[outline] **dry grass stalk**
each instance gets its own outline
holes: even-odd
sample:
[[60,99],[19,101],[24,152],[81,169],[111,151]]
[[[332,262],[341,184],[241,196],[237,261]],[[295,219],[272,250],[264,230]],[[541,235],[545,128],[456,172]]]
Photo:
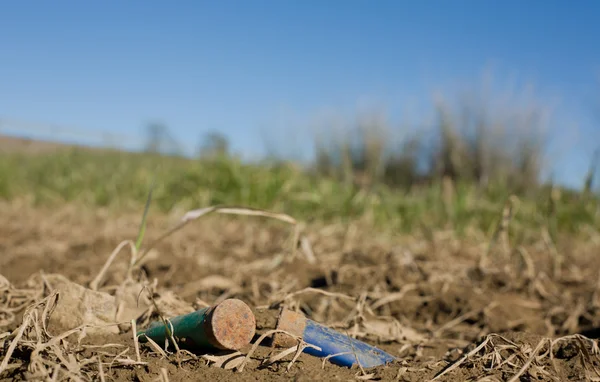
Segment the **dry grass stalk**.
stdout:
[[122,249],[129,245],[131,253],[131,264],[135,263],[137,251],[135,247],[135,243],[130,240],[125,240],[118,245],[113,251],[108,258],[106,262],[94,280],[90,284],[90,289],[94,290],[98,290],[101,282],[108,269]]
[[346,355],[355,354],[351,352],[340,352],[342,353],[337,353],[328,355],[322,358],[322,369],[326,368],[325,367],[325,366],[331,358],[339,356]]
[[387,304],[401,300],[409,292],[417,289],[417,284],[408,284],[403,286],[399,292],[391,293],[386,296],[381,298],[373,303],[369,308],[373,311]]
[[15,313],[21,312],[27,308],[31,304],[42,297],[43,291],[42,289],[35,287],[28,289],[16,289],[4,276],[0,274],[0,328],[8,326],[14,322],[15,318]]
[[[555,368],[553,361],[553,351],[558,343],[568,341],[576,347],[581,360],[585,366],[587,380],[596,380],[600,375],[599,370],[594,366],[594,360],[597,365],[600,361],[598,345],[593,341],[579,335],[567,336],[555,339],[543,338],[537,342],[536,346],[532,347],[528,344],[518,344],[496,334],[489,334],[481,344],[460,359],[436,374],[433,380],[438,379],[459,367],[469,359],[472,363],[479,362],[486,364],[489,370],[512,370],[512,375],[508,382],[515,382],[519,380],[528,372],[534,376],[541,375],[550,380],[558,380],[556,376],[556,370],[550,371],[545,369],[549,367]],[[480,358],[474,358],[478,353]],[[591,347],[591,353],[587,348]]]
[[299,348],[298,345],[294,345],[296,346],[291,347],[280,352],[268,358],[268,359],[263,361],[263,365],[266,366],[273,364],[281,360],[287,356],[293,353],[295,354]]
[[317,260],[312,247],[309,240],[305,237],[301,237],[300,241],[302,252],[304,255],[306,259],[309,264],[313,264],[317,263]]
[[[237,371],[241,373],[244,369],[247,363],[252,355],[256,350],[262,341],[273,334],[280,333],[284,334],[293,338],[299,342],[299,344],[295,346],[295,354],[292,360],[288,365],[287,369],[289,370],[294,362],[295,362],[302,352],[306,347],[311,347],[317,350],[321,350],[320,348],[311,344],[306,343],[299,337],[288,332],[284,330],[277,329],[273,329],[266,332],[261,335],[255,342],[247,354],[244,359],[237,368]],[[288,350],[284,350],[285,353]],[[291,353],[286,353],[287,355]]]
[[448,221],[450,222],[454,221],[455,215],[455,187],[454,182],[450,176],[444,176],[442,182],[442,198],[446,214],[448,217]]
[[527,370],[535,359],[538,353],[542,348],[544,345],[548,343],[548,339],[542,339],[538,344],[535,349],[531,352],[531,355],[524,364],[519,371],[507,382],[515,382],[520,379],[520,378]]
[[598,165],[600,162],[600,149],[596,149],[592,157],[588,171],[585,177],[584,187],[583,194],[584,197],[588,197],[591,193],[593,189],[594,181],[597,174]]
[[482,255],[479,265],[480,269],[484,270],[487,265],[487,262],[499,239],[501,242],[505,260],[510,253],[510,247],[508,234],[510,229],[510,224],[514,214],[514,209],[515,205],[518,200],[517,196],[511,195],[507,200],[502,210],[501,217],[498,222],[486,250]]
[[545,245],[552,258],[552,262],[553,266],[552,272],[554,279],[560,279],[562,270],[563,259],[561,255],[557,249],[551,236],[547,228],[542,228],[541,235]]
[[11,357],[25,331],[28,327],[31,319],[29,315],[24,318],[22,323],[17,333],[11,342],[6,352],[5,356],[3,360],[0,364],[0,374],[5,371],[8,367]]
[[480,351],[487,345],[490,340],[490,336],[488,336],[481,344],[471,351],[465,355],[456,362],[452,364],[448,367],[440,372],[441,373],[436,374],[432,381],[436,380],[440,378],[444,375],[457,368],[465,361],[469,358],[476,354]]
[[135,319],[131,319],[131,328],[133,337],[135,353],[136,355],[136,360],[141,363],[141,358],[140,354],[139,343],[138,339],[136,323]]
[[300,295],[310,293],[314,293],[323,295],[329,297],[334,298],[347,299],[345,300],[355,301],[355,298],[345,294],[339,293],[329,292],[316,288],[308,287],[301,290],[290,293],[285,296],[282,301],[290,300]]
[[168,356],[166,352],[153,340],[151,338],[147,337],[147,339],[149,346],[151,346],[153,350],[163,358],[167,358]]
[[461,315],[450,321],[439,328],[432,334],[436,337],[441,336],[444,332],[467,320],[496,305],[496,303],[494,302],[483,309],[472,310]]
[[[355,224],[356,229],[345,236],[343,225],[330,225],[317,235],[311,235],[310,245],[319,256],[317,266],[299,267],[297,263],[284,265],[274,272],[266,269],[272,254],[282,252],[277,244],[265,250],[264,241],[272,245],[272,233],[263,231],[263,238],[236,244],[231,257],[219,257],[208,269],[204,268],[212,253],[198,255],[198,246],[219,246],[231,239],[208,233],[211,241],[193,235],[170,244],[175,248],[172,264],[144,264],[150,275],[179,284],[176,288],[201,306],[207,306],[232,293],[251,301],[254,307],[284,304],[327,326],[346,330],[351,337],[384,342],[404,363],[398,374],[407,373],[420,377],[439,369],[442,361],[427,358],[428,348],[463,348],[482,337],[485,343],[476,351],[459,352],[459,360],[440,372],[447,378],[468,376],[472,380],[494,380],[498,376],[552,380],[553,368],[564,372],[565,364],[587,374],[579,380],[595,380],[599,363],[597,343],[581,336],[564,337],[558,341],[547,341],[539,348],[540,340],[510,340],[492,333],[513,329],[531,331],[550,337],[558,333],[574,333],[599,324],[588,293],[600,289],[596,283],[599,272],[595,264],[577,251],[565,250],[566,265],[558,279],[546,259],[548,249],[543,237],[536,236],[533,241],[517,245],[515,259],[495,258],[499,269],[491,271],[483,278],[470,272],[479,259],[482,232],[468,232],[463,240],[457,240],[452,232],[432,232],[431,239],[436,245],[432,246],[420,237],[387,237],[379,242],[370,237],[372,233]],[[45,317],[52,315],[52,304],[45,304],[24,315],[25,328],[17,341],[20,326],[0,335],[0,349],[13,350],[2,371],[2,377],[23,374],[33,379],[58,380],[109,380],[121,369],[130,369],[148,361],[135,343],[118,346],[116,339],[108,339],[113,344],[81,345],[78,337],[85,336],[86,327],[52,336],[48,332]],[[42,281],[29,289],[16,290],[0,277],[0,310],[14,313],[6,322],[12,321],[48,289]],[[253,346],[255,353],[229,355],[221,359],[219,354],[202,356],[214,366],[244,371],[252,379],[256,362],[248,366],[262,344],[257,342]],[[168,316],[158,278],[154,278],[155,284],[147,290],[155,300],[134,325],[140,328],[151,315]],[[293,358],[287,369],[296,365],[301,348],[301,343],[258,362],[258,367]],[[575,345],[573,362],[557,356],[555,349]],[[119,286],[106,285],[108,271],[102,271],[95,286],[115,292]],[[176,359],[157,344],[149,341],[149,348],[162,357]],[[392,242],[410,255],[388,254]],[[172,278],[179,260],[185,269],[178,280]],[[255,247],[265,259],[255,259],[248,255]],[[321,271],[327,275],[336,272],[336,277],[323,283]],[[361,371],[356,377],[367,379],[373,375]],[[240,231],[236,222],[231,222],[233,235]],[[197,281],[197,269],[209,275]],[[194,356],[180,349],[178,353],[187,359]],[[332,366],[323,373],[344,372]],[[308,236],[303,229],[299,245]],[[132,322],[121,330],[135,329]],[[353,249],[350,257],[342,248]],[[586,244],[585,251],[596,248]],[[256,232],[247,230],[248,238]],[[575,290],[581,298],[573,298]],[[192,276],[186,275],[189,266]],[[155,289],[161,298],[154,297]]]
[[236,352],[229,353],[221,356],[209,355],[202,355],[202,358],[208,361],[209,363],[212,362],[212,367],[221,368],[228,370],[233,369],[239,366],[243,361],[245,357],[240,351],[234,351]]
[[169,319],[165,317],[154,298],[154,294],[152,289],[150,285],[145,285],[144,287],[153,306],[156,312],[160,318],[164,325],[168,336],[165,338],[164,351],[167,352],[169,342],[172,343],[175,348],[176,352],[176,358],[179,368],[181,365],[181,359],[180,357],[181,351],[177,342],[174,336],[174,329],[172,324]]
[[168,375],[168,371],[164,368],[162,368],[160,369],[161,381],[164,382],[170,382]]
[[101,358],[100,356],[97,357],[98,365],[98,376],[101,382],[105,382],[105,377],[103,368]]
[[520,269],[520,273],[524,276],[526,282],[532,281],[535,277],[536,272],[534,263],[528,251],[524,247],[520,246],[517,248],[517,252],[521,257],[522,263],[525,269]]
[[[52,337],[47,330],[47,324],[58,301],[59,294],[55,291],[41,300],[30,305],[25,311],[21,325],[15,331],[4,358],[0,364],[0,375],[8,370],[19,368],[23,365],[16,363],[12,368],[10,362],[13,354],[17,348],[30,352],[29,363],[27,370],[32,376],[46,376],[53,380],[68,378],[74,380],[87,380],[89,375],[97,375],[99,379],[104,379],[103,368],[94,369],[96,364],[101,362],[100,355],[94,355],[89,360],[82,359],[80,350],[84,349],[80,342],[85,336],[87,326],[81,326]],[[123,357],[129,350],[125,349],[115,356],[111,364],[127,365],[146,364]],[[76,343],[72,344],[68,339],[74,335],[78,335]]]
[[160,242],[169,236],[181,229],[189,223],[209,214],[214,213],[235,215],[244,216],[249,216],[266,217],[288,223],[294,227],[294,238],[292,256],[294,255],[298,241],[297,221],[292,217],[286,214],[270,212],[265,210],[255,209],[247,207],[225,206],[213,206],[189,211],[180,219],[179,223],[161,235],[156,239],[132,261],[132,266],[139,265],[146,255]]

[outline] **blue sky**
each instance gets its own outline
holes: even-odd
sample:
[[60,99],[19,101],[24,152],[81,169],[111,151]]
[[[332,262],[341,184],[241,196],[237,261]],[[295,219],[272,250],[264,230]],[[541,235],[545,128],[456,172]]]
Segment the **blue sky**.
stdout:
[[[514,84],[535,83],[539,98],[554,106],[552,155],[558,180],[570,185],[579,185],[596,144],[600,143],[600,112],[595,122],[593,112],[600,111],[600,52],[597,41],[600,36],[600,2],[591,0],[419,1],[296,0],[146,1],[3,1],[0,16],[0,119],[66,126],[80,131],[78,140],[94,142],[99,132],[119,134],[118,143],[131,147],[139,145],[144,123],[155,120],[165,121],[176,138],[192,151],[204,132],[218,129],[230,137],[233,148],[250,158],[264,153],[265,139],[295,154],[303,150],[317,118],[332,111],[350,117],[361,108],[386,106],[395,121],[421,121],[430,110],[432,91],[442,89],[453,95],[464,85],[480,83],[483,71],[492,68],[499,89]],[[3,123],[0,131],[41,135],[33,130]],[[73,135],[54,137],[74,139]]]

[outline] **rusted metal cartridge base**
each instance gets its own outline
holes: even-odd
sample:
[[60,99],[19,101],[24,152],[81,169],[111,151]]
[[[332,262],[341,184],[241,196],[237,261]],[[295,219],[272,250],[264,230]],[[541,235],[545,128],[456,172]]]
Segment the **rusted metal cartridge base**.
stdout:
[[[249,344],[255,334],[256,326],[256,320],[252,311],[243,301],[236,299],[228,299],[214,306],[204,308],[188,314],[175,317],[168,320],[172,324],[173,337],[178,341],[185,338],[186,343],[191,342],[191,346],[229,350],[237,350]],[[152,322],[147,330],[138,333],[141,342],[145,342],[147,336],[160,345],[167,340],[169,336],[165,326],[162,321]]]

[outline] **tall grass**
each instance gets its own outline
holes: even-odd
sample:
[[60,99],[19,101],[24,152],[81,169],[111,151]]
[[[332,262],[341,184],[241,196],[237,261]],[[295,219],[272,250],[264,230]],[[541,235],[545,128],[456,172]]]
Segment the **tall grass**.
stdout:
[[[372,116],[368,119],[360,118],[344,129],[342,134],[324,139],[315,140],[316,161],[314,170],[321,174],[353,182],[357,185],[362,186],[381,183],[391,187],[409,188],[416,184],[435,183],[447,177],[455,182],[468,182],[484,187],[505,187],[513,192],[520,193],[540,185],[545,156],[546,141],[545,130],[545,110],[540,107],[518,104],[493,112],[477,97],[469,99],[462,98],[455,104],[439,99],[434,108],[434,122],[427,130],[410,133],[394,130],[382,115]],[[396,134],[405,133],[399,144]]]
[[[51,205],[73,202],[122,210],[141,211],[144,207],[149,187],[154,177],[157,181],[153,192],[154,208],[167,212],[177,208],[185,209],[221,204],[246,206],[284,212],[301,220],[333,222],[361,219],[382,229],[417,233],[424,226],[451,227],[462,233],[468,227],[489,231],[511,190],[500,184],[482,189],[464,179],[452,183],[453,191],[447,195],[441,182],[433,180],[429,184],[402,189],[379,185],[371,192],[326,176],[315,176],[296,166],[287,164],[271,165],[242,163],[239,159],[221,156],[211,159],[195,160],[146,154],[106,152],[81,149],[69,149],[55,153],[40,155],[0,154],[0,198],[7,200],[26,199],[36,204]],[[565,192],[555,204],[556,227],[558,231],[575,232],[586,226],[599,226],[600,220],[597,214],[598,202],[596,198],[583,199]],[[551,194],[541,187],[537,193],[522,197],[522,205],[513,223],[536,230],[548,221],[548,201]]]
[[[0,199],[25,198],[35,204],[57,204],[68,202],[138,211],[143,208],[151,179],[157,179],[153,194],[154,205],[163,211],[221,204],[234,204],[284,212],[300,219],[330,221],[362,219],[381,228],[414,232],[425,226],[450,227],[459,232],[475,227],[488,232],[510,195],[517,195],[522,202],[513,221],[514,225],[539,230],[540,226],[553,226],[552,231],[576,232],[584,226],[600,226],[598,198],[591,193],[593,177],[588,174],[583,193],[562,192],[557,198],[556,188],[543,184],[541,175],[545,164],[545,108],[519,101],[506,105],[494,104],[477,93],[469,97],[438,99],[433,110],[433,122],[429,128],[401,136],[381,113],[363,115],[336,135],[322,130],[315,138],[315,159],[307,169],[284,160],[266,163],[246,163],[228,154],[226,141],[212,136],[209,147],[219,149],[197,159],[161,155],[150,152],[140,154],[72,148],[46,154],[0,153]],[[588,173],[595,174],[595,161]]]

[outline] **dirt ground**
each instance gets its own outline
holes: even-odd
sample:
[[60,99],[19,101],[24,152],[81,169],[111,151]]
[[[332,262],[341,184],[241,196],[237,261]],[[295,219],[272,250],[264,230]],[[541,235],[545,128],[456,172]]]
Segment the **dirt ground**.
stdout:
[[30,139],[21,137],[17,137],[0,134],[0,153],[20,153],[28,155],[50,153],[70,147],[67,145],[62,143],[45,141],[37,139]]
[[[600,327],[599,254],[600,240],[591,234],[589,240],[562,240],[555,246],[541,233],[539,242],[505,251],[495,247],[481,263],[488,241],[482,234],[470,233],[460,241],[449,231],[401,236],[365,229],[360,223],[306,226],[295,254],[291,249],[291,226],[262,218],[208,216],[194,222],[160,242],[140,266],[128,275],[130,251],[124,247],[96,286],[107,295],[117,294],[115,286],[130,284],[138,297],[144,294],[143,283],[153,284],[153,295],[162,314],[207,306],[228,298],[240,298],[253,309],[257,318],[256,339],[274,326],[276,314],[281,306],[304,313],[309,318],[376,346],[399,358],[395,363],[371,369],[343,368],[304,353],[292,364],[293,353],[274,363],[265,360],[282,351],[262,342],[252,354],[249,345],[238,355],[179,352],[169,348],[166,357],[147,344],[140,344],[138,358],[130,324],[122,324],[111,333],[89,333],[79,327],[65,333],[56,322],[65,299],[53,301],[52,281],[57,273],[86,288],[91,286],[114,249],[124,240],[135,240],[140,216],[69,206],[58,209],[29,208],[25,203],[0,204],[0,381],[26,380],[186,381],[193,380],[231,381],[312,380],[453,381],[568,381],[600,380],[600,353],[595,329]],[[149,243],[174,224],[177,216],[151,216],[144,243]],[[154,308],[138,307],[138,329],[158,317]],[[235,359],[247,362],[243,370]]]

